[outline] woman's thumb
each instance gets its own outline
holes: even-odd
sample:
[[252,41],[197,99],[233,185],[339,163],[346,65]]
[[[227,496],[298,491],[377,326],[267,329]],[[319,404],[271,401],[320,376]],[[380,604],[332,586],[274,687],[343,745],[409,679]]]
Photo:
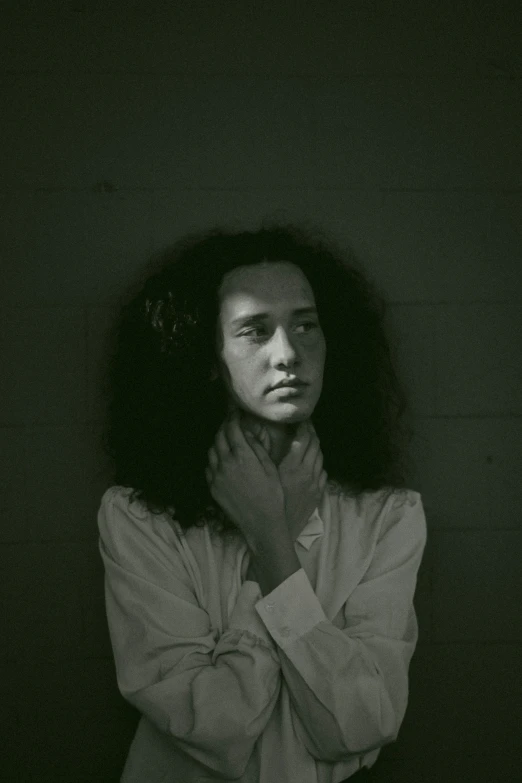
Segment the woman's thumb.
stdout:
[[292,447],[295,443],[297,446],[301,445],[304,438],[307,433],[307,427],[306,422],[300,422],[297,428],[292,441]]
[[265,427],[263,426],[262,425],[260,435],[261,441],[267,452],[270,450],[271,440],[270,442],[270,437]]
[[269,451],[270,445],[270,439],[267,431],[265,427],[261,423],[256,421],[252,424],[252,429],[256,438],[261,442],[266,451]]

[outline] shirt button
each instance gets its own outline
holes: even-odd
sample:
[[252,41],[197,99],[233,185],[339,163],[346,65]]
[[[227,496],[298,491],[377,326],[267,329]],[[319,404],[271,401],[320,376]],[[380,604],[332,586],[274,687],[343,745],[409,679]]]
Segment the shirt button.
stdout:
[[265,606],[266,610],[270,612],[272,612],[274,608],[274,604],[272,603],[267,603]]

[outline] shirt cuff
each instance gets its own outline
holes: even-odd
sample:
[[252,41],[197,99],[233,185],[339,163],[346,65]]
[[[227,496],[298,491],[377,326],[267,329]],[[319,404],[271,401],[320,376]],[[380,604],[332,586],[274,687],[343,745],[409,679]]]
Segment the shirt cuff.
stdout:
[[291,575],[271,592],[256,602],[255,609],[275,642],[283,649],[310,631],[319,623],[328,620],[303,568]]
[[235,605],[229,620],[229,630],[233,629],[245,631],[249,631],[259,638],[264,641],[266,645],[274,649],[274,643],[269,634],[265,626],[261,621],[255,611],[254,606],[259,599],[261,598],[262,594],[258,583],[247,579],[242,585]]

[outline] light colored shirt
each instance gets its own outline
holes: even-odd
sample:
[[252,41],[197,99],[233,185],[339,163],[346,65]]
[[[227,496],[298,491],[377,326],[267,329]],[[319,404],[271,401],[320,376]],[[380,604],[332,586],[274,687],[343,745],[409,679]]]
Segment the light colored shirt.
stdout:
[[381,747],[396,740],[408,703],[408,668],[418,640],[418,624],[413,604],[417,575],[427,538],[426,521],[420,494],[412,490],[379,490],[351,498],[329,483],[319,505],[293,545],[302,567],[263,598],[258,583],[245,579],[251,553],[241,533],[232,543],[211,538],[208,527],[184,530],[167,515],[153,516],[139,500],[129,503],[130,488],[112,486],[104,493],[98,514],[99,548],[104,564],[106,610],[119,691],[141,714],[120,783],[193,783],[221,779],[253,783],[339,783],[362,767],[374,765]]

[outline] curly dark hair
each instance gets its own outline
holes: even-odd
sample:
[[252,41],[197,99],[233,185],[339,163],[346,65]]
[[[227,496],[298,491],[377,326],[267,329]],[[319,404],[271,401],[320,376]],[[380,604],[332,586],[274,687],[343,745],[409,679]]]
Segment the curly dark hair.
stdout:
[[353,497],[370,490],[404,488],[412,430],[403,420],[411,405],[396,370],[393,342],[384,323],[387,306],[383,297],[351,250],[338,248],[317,226],[264,220],[257,231],[236,231],[220,227],[187,235],[148,262],[140,279],[126,291],[118,304],[120,312],[108,334],[108,346],[102,391],[108,405],[102,438],[103,451],[113,460],[113,484],[133,488],[131,500],[140,499],[152,514],[167,514],[179,522],[183,530],[208,523],[210,532],[221,537],[237,534],[237,528],[211,496],[206,480],[207,452],[228,410],[228,393],[221,378],[211,381],[211,371],[216,365],[219,316],[218,289],[225,273],[238,266],[285,260],[299,266],[312,287],[327,347],[322,392],[312,416],[323,454],[323,464],[332,487]]

